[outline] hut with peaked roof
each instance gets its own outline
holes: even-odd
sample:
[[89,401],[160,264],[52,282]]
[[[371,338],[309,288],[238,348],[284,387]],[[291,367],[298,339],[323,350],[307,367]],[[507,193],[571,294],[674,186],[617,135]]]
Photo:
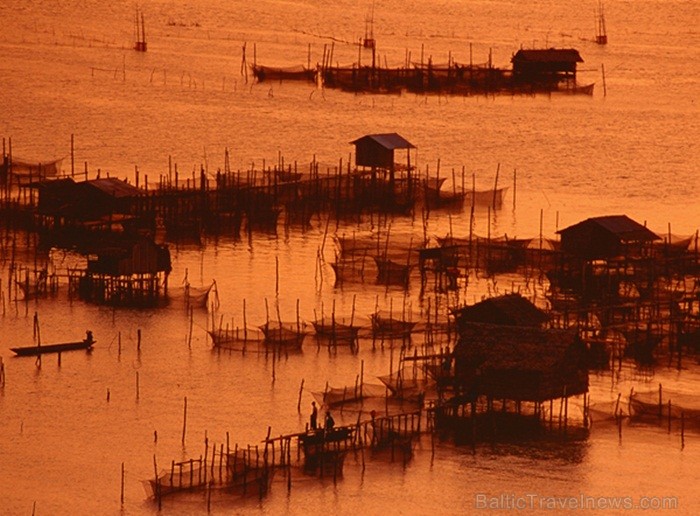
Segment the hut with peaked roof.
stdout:
[[395,167],[395,150],[407,150],[407,163],[410,168],[410,150],[416,148],[414,145],[397,133],[384,133],[382,134],[372,134],[363,136],[351,142],[355,147],[355,158],[356,166],[361,167],[392,169]]
[[[405,210],[413,207],[417,190],[416,179],[411,177],[412,166],[410,157],[411,149],[416,149],[414,145],[397,133],[383,133],[366,135],[350,142],[355,146],[355,163],[359,176],[365,176],[369,172],[370,180],[358,186],[359,196],[366,204],[378,206],[384,208]],[[406,163],[397,162],[395,154],[397,150],[406,150]],[[398,172],[405,172],[404,176],[398,178]]]
[[127,213],[132,207],[131,201],[140,195],[141,191],[137,187],[117,178],[108,177],[84,181],[78,184],[83,195],[91,199],[94,204],[106,204],[103,209],[109,209],[114,212],[123,213]]
[[73,288],[77,289],[82,299],[100,304],[124,306],[157,306],[167,293],[167,279],[172,267],[168,246],[156,244],[150,237],[122,235],[111,235],[104,238],[89,251],[86,270],[69,271],[69,277]]
[[566,49],[548,48],[550,49],[521,49],[511,57],[512,67],[512,76],[514,84],[538,86],[555,86],[562,81],[569,81],[576,82],[577,64],[583,62],[578,50],[572,48]]
[[44,224],[55,228],[97,221],[115,216],[124,216],[133,213],[134,200],[140,195],[140,190],[126,182],[115,178],[105,178],[76,182],[70,178],[39,182],[36,186],[39,192],[38,207],[38,215],[44,219]]
[[590,218],[558,231],[561,237],[561,248],[564,253],[586,259],[606,259],[618,256],[624,256],[639,255],[660,237],[643,225],[624,215],[609,215]]
[[575,330],[545,329],[529,326],[509,326],[497,324],[465,323],[459,329],[459,339],[453,352],[455,380],[458,392],[475,394],[493,399],[540,402],[586,393],[588,389],[588,374],[585,345],[579,340]]
[[495,297],[488,298],[473,305],[469,305],[453,310],[453,314],[459,328],[470,323],[478,323],[493,324],[505,326],[532,327],[540,327],[549,321],[549,316],[528,300],[516,293],[511,293]]
[[453,311],[457,325],[458,340],[452,353],[449,368],[444,364],[443,373],[449,371],[450,375],[441,377],[438,382],[439,401],[435,409],[435,421],[439,429],[452,432],[457,440],[467,440],[506,434],[513,438],[529,437],[546,429],[544,422],[547,412],[543,405],[548,400],[550,418],[553,410],[553,400],[562,399],[561,407],[568,406],[568,397],[587,393],[588,387],[587,351],[576,331],[544,328],[549,319],[548,315],[518,293],[490,298]]
[[[435,408],[435,421],[438,429],[453,433],[456,440],[472,440],[497,437],[528,438],[547,430],[546,419],[552,429],[555,398],[561,400],[559,425],[567,426],[569,397],[588,393],[588,376],[586,348],[575,330],[545,329],[537,327],[463,322],[458,329],[459,337],[452,354],[454,363],[451,383],[438,383],[439,400]],[[549,409],[544,405],[549,401]]]
[[609,215],[590,218],[558,231],[561,238],[561,254],[556,269],[547,273],[553,286],[569,289],[589,300],[617,299],[621,282],[632,282],[640,292],[646,292],[659,273],[653,259],[652,245],[659,237],[643,225],[624,215]]
[[127,276],[143,274],[156,274],[160,272],[170,273],[171,267],[171,261],[168,246],[156,244],[151,238],[140,236],[121,236],[104,241],[93,249],[88,258],[87,270],[92,273],[116,276]]

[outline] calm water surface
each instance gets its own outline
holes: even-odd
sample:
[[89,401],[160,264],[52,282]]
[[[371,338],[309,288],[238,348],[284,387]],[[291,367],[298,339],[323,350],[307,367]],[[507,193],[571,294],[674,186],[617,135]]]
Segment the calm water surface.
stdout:
[[[70,155],[70,135],[75,134],[76,168],[133,179],[135,166],[152,181],[168,171],[169,157],[185,176],[204,165],[211,174],[224,166],[224,149],[230,149],[232,169],[275,163],[280,157],[303,168],[314,158],[330,168],[349,159],[352,140],[367,133],[398,132],[417,146],[417,167],[456,177],[476,178],[477,188],[492,188],[498,167],[500,185],[511,187],[502,210],[491,216],[477,209],[475,232],[527,237],[548,234],[588,217],[624,213],[660,232],[694,233],[700,222],[697,173],[699,126],[700,5],[691,1],[606,1],[609,45],[594,45],[596,2],[534,1],[376,1],[374,26],[381,62],[393,66],[423,59],[473,61],[505,67],[519,47],[574,46],[581,52],[580,81],[597,83],[594,96],[476,97],[355,95],[302,84],[255,84],[240,74],[243,43],[249,64],[293,65],[318,62],[334,42],[334,62],[355,62],[371,1],[226,2],[221,0],[143,1],[149,48],[145,55],[132,51],[134,2],[16,0],[0,5],[1,135],[12,140],[14,155],[44,161]],[[202,454],[205,433],[212,442],[259,443],[271,424],[273,435],[303,429],[312,391],[354,383],[363,361],[366,379],[388,373],[392,353],[363,344],[359,354],[318,352],[311,340],[301,353],[274,364],[262,354],[214,354],[204,330],[212,324],[209,312],[194,313],[192,340],[188,346],[190,319],[178,298],[164,309],[137,311],[96,307],[69,298],[64,284],[56,299],[17,304],[9,298],[7,264],[3,264],[0,351],[8,378],[0,393],[0,514],[152,514],[158,510],[146,497],[140,481],[152,475],[154,453],[161,464]],[[477,496],[677,496],[683,515],[698,512],[698,434],[688,433],[683,451],[677,430],[625,426],[621,441],[616,427],[595,422],[588,441],[550,446],[479,446],[475,451],[424,441],[409,465],[349,460],[340,483],[308,479],[294,484],[290,495],[280,480],[263,502],[214,498],[212,513],[461,514],[474,512]],[[375,309],[402,306],[404,293],[367,284],[334,288],[332,270],[316,261],[324,237],[325,221],[313,219],[311,229],[284,231],[242,240],[206,238],[202,245],[173,246],[172,293],[187,273],[193,285],[218,281],[221,316],[240,325],[244,299],[249,324],[262,324],[268,310],[293,320],[298,302],[301,317],[308,320],[335,301],[337,313],[350,314],[355,299],[357,317],[363,319]],[[592,403],[609,404],[621,393],[665,388],[694,398],[700,385],[697,365],[688,363],[683,371],[662,367],[643,373],[627,367],[618,378],[607,374],[591,377]],[[33,313],[38,312],[42,343],[79,339],[89,327],[99,340],[93,353],[46,357],[39,370],[32,359],[14,359],[8,348],[32,343]],[[468,302],[517,284],[531,297],[544,285],[506,276],[490,281],[472,279],[464,297]],[[432,215],[428,235],[468,234],[468,215]],[[168,514],[206,513],[204,497],[195,495],[163,504]],[[421,222],[394,220],[392,230],[422,237]],[[414,282],[405,299],[415,313],[427,309]],[[61,273],[75,258],[55,250],[50,263]],[[372,222],[340,224],[337,233],[372,230]],[[183,397],[188,396],[187,435],[182,445]],[[120,504],[121,463],[126,467],[125,502]],[[298,388],[303,378],[302,414],[297,413]],[[355,422],[356,412],[337,416],[340,423]],[[516,207],[512,205],[513,170],[517,170]],[[137,330],[143,335],[140,354],[136,349]]]

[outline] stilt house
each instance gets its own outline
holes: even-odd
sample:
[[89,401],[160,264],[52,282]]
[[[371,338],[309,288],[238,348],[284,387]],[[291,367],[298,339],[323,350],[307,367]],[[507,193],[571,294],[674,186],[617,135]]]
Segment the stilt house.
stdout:
[[454,373],[456,392],[469,393],[473,396],[483,396],[520,401],[541,401],[587,392],[586,347],[579,341],[576,332],[543,328],[549,318],[546,313],[518,294],[508,294],[488,299],[455,311],[459,337],[453,353],[455,362]]
[[586,347],[574,330],[546,329],[542,327],[547,320],[547,315],[516,293],[477,303],[454,312],[457,320],[458,339],[452,354],[453,365],[451,382],[438,382],[439,401],[436,407],[436,424],[440,429],[453,432],[456,439],[474,440],[488,436],[492,439],[497,435],[519,438],[539,433],[543,430],[547,412],[543,404],[548,400],[550,417],[554,399],[561,399],[563,408],[569,397],[586,393],[588,389],[588,375]]
[[590,260],[597,259],[607,259],[619,256],[641,256],[649,249],[652,242],[661,238],[644,226],[624,215],[611,215],[590,218],[558,231],[561,236],[561,249],[566,254]]
[[486,299],[476,304],[462,307],[453,311],[459,328],[464,324],[475,323],[522,327],[540,327],[549,320],[548,315],[519,294],[513,293]]
[[122,236],[112,238],[95,248],[88,256],[87,270],[76,276],[81,297],[86,300],[102,304],[125,306],[155,306],[167,292],[167,277],[172,268],[169,250],[166,245],[158,245],[151,238]]
[[131,217],[136,198],[141,194],[139,189],[117,178],[106,178],[84,181],[76,183],[69,178],[50,181],[44,181],[37,185],[39,192],[38,213],[42,226],[55,229],[63,227],[91,227],[104,226],[109,230],[112,223],[123,222]]
[[554,287],[561,287],[572,290],[587,299],[614,299],[618,296],[621,282],[635,285],[640,292],[647,291],[660,271],[654,264],[652,248],[654,241],[661,240],[657,235],[644,226],[624,215],[613,215],[590,218],[559,231],[561,238],[561,249],[560,262],[555,270],[548,274]]
[[544,329],[522,326],[516,327],[490,324],[466,323],[460,326],[459,339],[454,351],[456,391],[473,396],[485,396],[489,398],[539,402],[585,393],[588,389],[588,374],[586,348],[577,336],[576,330]]
[[569,80],[575,83],[577,70],[577,64],[583,61],[577,49],[562,49],[550,48],[548,49],[521,49],[512,56],[512,74],[513,80],[516,84],[543,85],[549,84],[553,86],[563,80]]
[[[363,174],[368,170],[372,181],[364,187],[364,193],[369,203],[402,208],[411,208],[415,200],[414,196],[417,189],[411,174],[412,169],[410,155],[410,151],[416,147],[397,133],[387,133],[366,135],[351,142],[355,147],[355,162],[359,174]],[[395,150],[406,150],[406,163],[396,163],[395,156]],[[406,172],[405,176],[400,178],[396,176],[398,172]]]

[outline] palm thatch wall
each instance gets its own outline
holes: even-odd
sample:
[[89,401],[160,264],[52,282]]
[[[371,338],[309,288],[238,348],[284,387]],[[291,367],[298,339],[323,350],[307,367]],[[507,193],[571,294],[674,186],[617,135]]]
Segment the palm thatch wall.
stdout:
[[460,325],[459,338],[454,350],[455,370],[455,386],[458,392],[474,397],[483,395],[497,399],[538,402],[585,393],[588,389],[588,373],[586,365],[586,350],[575,331],[497,325],[465,322]]

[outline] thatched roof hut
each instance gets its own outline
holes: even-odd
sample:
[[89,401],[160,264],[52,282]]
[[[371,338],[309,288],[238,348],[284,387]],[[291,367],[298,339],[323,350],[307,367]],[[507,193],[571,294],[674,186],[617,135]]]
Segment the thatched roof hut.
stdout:
[[459,329],[459,338],[453,353],[455,364],[455,381],[459,391],[472,396],[484,395],[496,399],[539,402],[588,392],[588,374],[586,364],[586,350],[575,331],[472,323],[464,323]]
[[153,275],[163,272],[170,273],[172,266],[168,246],[156,244],[151,238],[140,236],[135,237],[123,236],[110,239],[103,239],[103,243],[94,249],[88,260],[88,272],[96,274],[102,274],[112,276],[127,276],[135,274],[149,274]]
[[520,326],[539,327],[549,320],[549,316],[528,300],[516,293],[489,298],[475,304],[466,306],[453,310],[458,326],[468,323],[481,323],[514,326]]
[[117,178],[104,178],[75,182],[70,177],[37,183],[39,198],[38,208],[40,214],[49,217],[62,218],[73,221],[86,221],[95,220],[116,214],[129,214],[132,210],[133,200],[140,195],[139,189]]
[[640,254],[642,249],[661,238],[643,225],[631,219],[625,215],[610,215],[590,218],[558,231],[561,236],[561,247],[563,252],[570,255],[586,259],[606,259],[618,256],[635,256]]

